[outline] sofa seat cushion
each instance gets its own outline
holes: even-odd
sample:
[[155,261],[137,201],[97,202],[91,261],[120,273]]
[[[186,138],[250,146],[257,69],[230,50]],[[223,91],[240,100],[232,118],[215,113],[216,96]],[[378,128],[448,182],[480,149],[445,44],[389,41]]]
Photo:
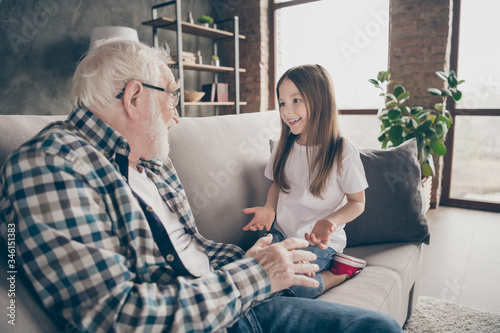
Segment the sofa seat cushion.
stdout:
[[384,244],[346,248],[345,253],[349,255],[367,260],[367,265],[359,275],[328,291],[322,295],[318,299],[365,308],[389,314],[403,326],[407,316],[410,293],[419,271],[421,263],[421,257],[423,252],[422,245],[415,243],[390,243]]

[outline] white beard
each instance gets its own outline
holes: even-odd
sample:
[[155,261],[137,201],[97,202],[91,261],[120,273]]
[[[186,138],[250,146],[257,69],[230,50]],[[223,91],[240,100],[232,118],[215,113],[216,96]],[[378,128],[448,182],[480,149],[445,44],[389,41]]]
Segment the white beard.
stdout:
[[165,123],[159,105],[157,105],[156,100],[153,99],[152,111],[148,126],[147,125],[150,143],[152,147],[152,159],[158,159],[165,160],[169,157],[170,149],[168,134],[169,129]]
[[163,122],[156,126],[158,126],[162,127],[162,130],[154,137],[152,141],[153,147],[152,151],[154,159],[158,159],[165,160],[168,158],[170,151],[169,139],[168,134],[168,128],[165,126],[163,126]]

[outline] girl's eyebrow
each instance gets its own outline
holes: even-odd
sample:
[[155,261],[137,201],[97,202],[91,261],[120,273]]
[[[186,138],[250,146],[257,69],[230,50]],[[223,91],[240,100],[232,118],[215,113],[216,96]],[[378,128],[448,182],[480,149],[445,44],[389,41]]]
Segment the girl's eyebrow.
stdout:
[[[290,97],[298,96],[303,97],[301,93],[299,92],[297,92],[292,94],[291,93]],[[281,96],[280,99],[282,99]]]

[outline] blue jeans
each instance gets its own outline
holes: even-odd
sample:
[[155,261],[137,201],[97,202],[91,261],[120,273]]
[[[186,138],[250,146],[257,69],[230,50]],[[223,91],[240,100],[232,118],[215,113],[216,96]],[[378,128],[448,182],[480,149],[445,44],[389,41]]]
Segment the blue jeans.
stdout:
[[[293,286],[289,288],[293,293],[297,297],[310,298],[314,298],[320,296],[324,291],[324,282],[323,278],[320,274],[316,274],[312,279],[316,280],[319,284],[319,288],[315,288],[300,286]],[[301,250],[306,250],[312,252],[317,256],[317,260],[313,262],[319,266],[319,272],[328,269],[332,261],[336,251],[331,248],[324,250],[321,249],[317,246],[309,246]],[[272,243],[282,242],[285,238],[283,234],[277,230],[273,226],[269,232],[273,235],[273,239]]]
[[360,333],[364,332],[381,333],[402,332],[401,328],[397,322],[388,315],[370,310],[324,301],[304,298],[276,296],[275,297],[256,306],[247,312],[246,316],[238,321],[229,331],[243,333],[276,333],[325,332]]

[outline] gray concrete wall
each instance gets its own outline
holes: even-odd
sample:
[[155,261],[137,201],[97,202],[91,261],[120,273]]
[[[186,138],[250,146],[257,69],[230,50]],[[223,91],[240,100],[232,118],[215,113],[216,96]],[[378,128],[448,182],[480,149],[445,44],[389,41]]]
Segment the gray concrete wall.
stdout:
[[[73,73],[79,60],[88,49],[92,27],[112,25],[126,26],[136,29],[142,42],[152,44],[151,28],[140,24],[150,19],[151,15],[150,6],[165,1],[137,0],[0,0],[0,114],[67,114],[72,110],[69,101],[71,90],[71,81]],[[203,14],[216,16],[216,11],[209,0],[182,0],[183,19],[187,18],[187,11],[191,10],[195,19]],[[200,49],[205,56],[205,62],[209,61],[212,50],[212,42],[206,38],[186,36],[184,40],[184,51],[194,51]],[[202,84],[212,82],[211,73],[186,72],[187,89],[191,91],[201,88]],[[160,39],[169,43],[172,51],[176,52],[175,33],[168,31],[161,31]],[[174,5],[159,11],[162,16],[174,17]]]

